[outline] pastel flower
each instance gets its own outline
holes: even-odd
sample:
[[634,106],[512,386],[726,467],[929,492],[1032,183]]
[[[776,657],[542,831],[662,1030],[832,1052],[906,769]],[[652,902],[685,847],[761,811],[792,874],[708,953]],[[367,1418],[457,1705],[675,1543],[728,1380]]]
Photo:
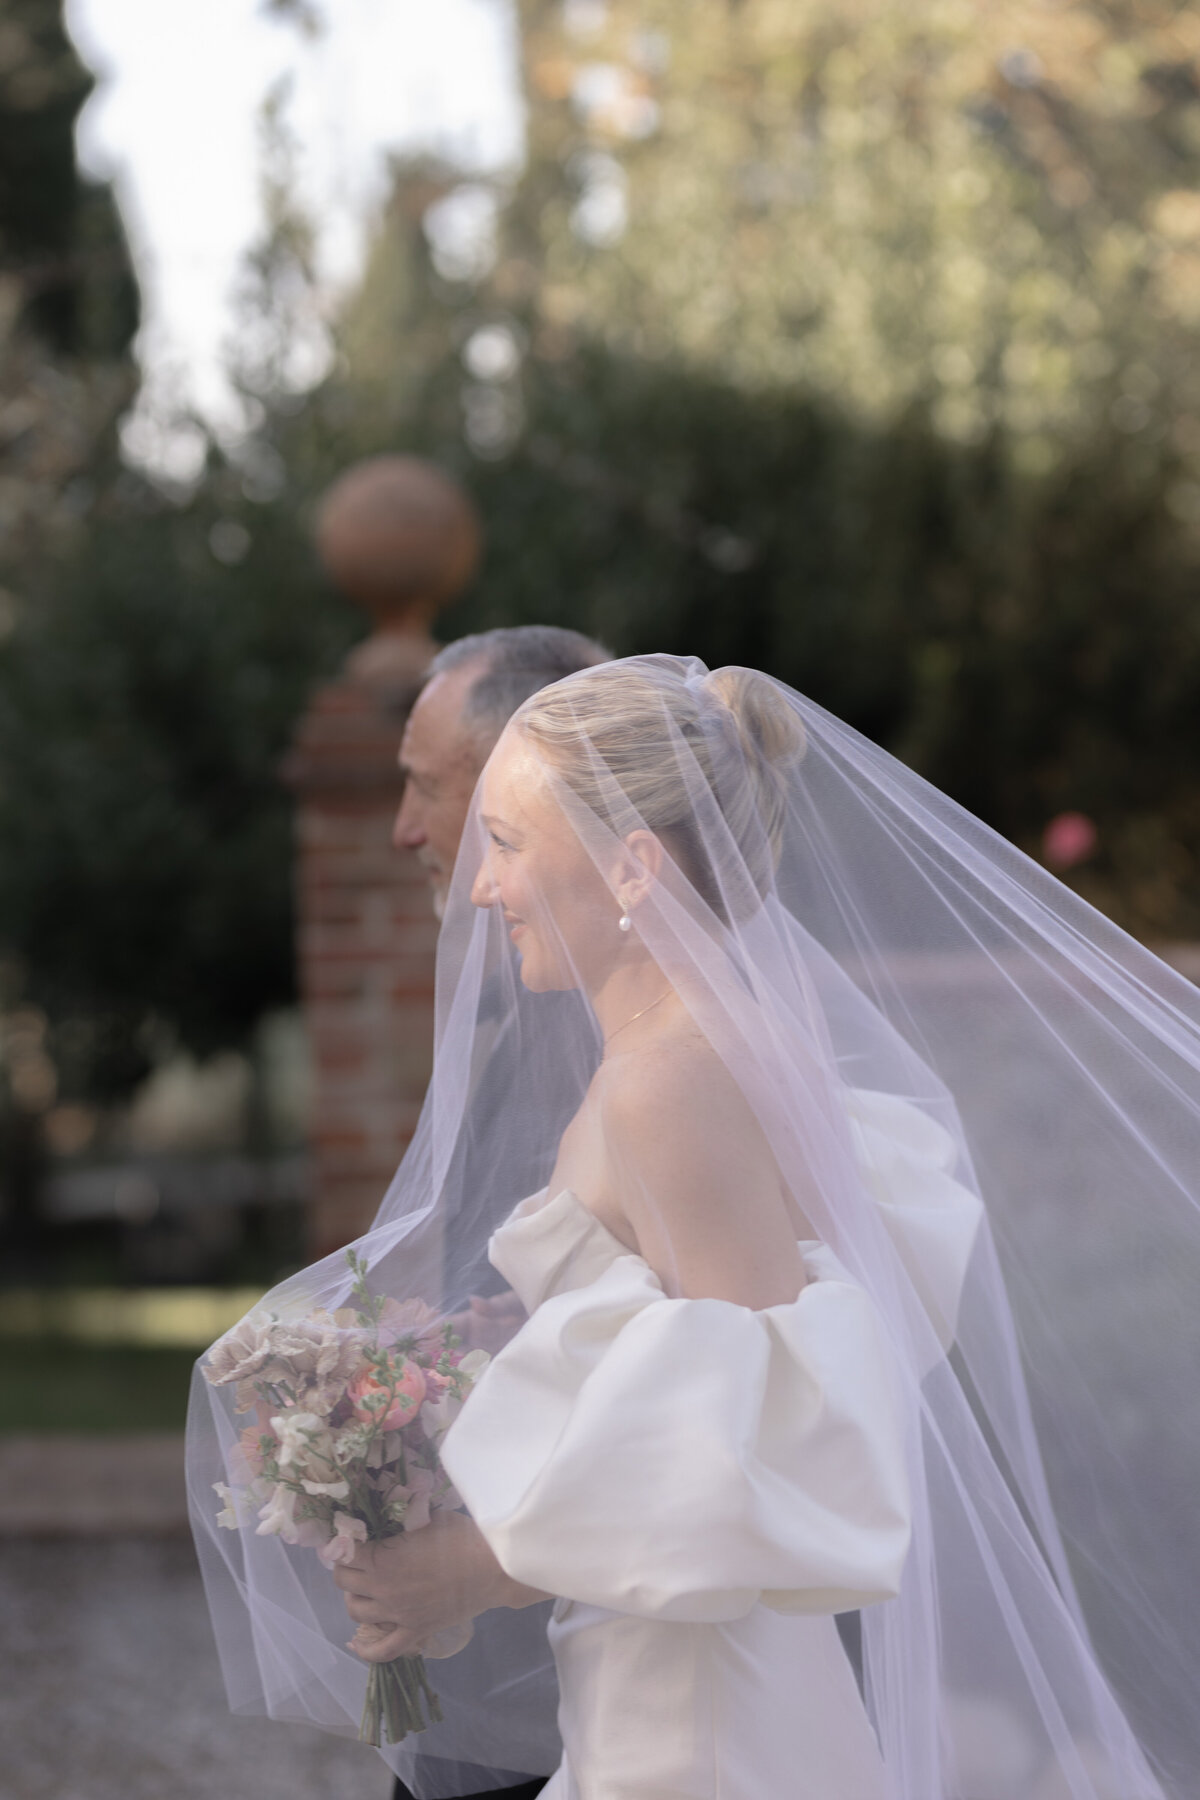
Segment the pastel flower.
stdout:
[[317,1551],[321,1561],[327,1569],[353,1561],[358,1543],[367,1541],[367,1528],[364,1521],[342,1512],[335,1512],[333,1519],[334,1536]]
[[421,1410],[421,1423],[428,1436],[435,1442],[440,1441],[461,1410],[472,1387],[491,1360],[489,1353],[482,1350],[473,1350],[464,1355],[458,1364],[455,1378],[441,1384],[442,1390],[436,1397],[428,1400]]
[[340,1466],[361,1460],[367,1456],[369,1446],[383,1451],[383,1445],[372,1436],[371,1427],[356,1419],[352,1419],[334,1433],[333,1441],[335,1457]]
[[222,1482],[216,1482],[213,1486],[223,1504],[223,1510],[218,1513],[216,1522],[220,1528],[238,1530],[240,1523],[236,1508],[236,1495],[228,1485]]
[[[387,1377],[376,1365],[369,1365],[361,1370],[348,1385],[347,1394],[355,1416],[365,1423],[380,1423],[384,1431],[396,1430],[415,1419],[426,1394],[426,1377],[419,1365],[408,1359],[389,1361]],[[389,1405],[387,1398],[394,1382],[394,1393]],[[386,1403],[386,1412],[380,1413]]]
[[435,1401],[426,1403],[421,1409],[421,1423],[428,1437],[436,1443],[440,1441],[458,1416],[465,1401],[465,1396],[457,1394],[452,1387],[446,1391]]
[[242,1320],[213,1345],[203,1366],[204,1376],[213,1385],[245,1381],[260,1371],[271,1358],[272,1346],[270,1334],[272,1322],[252,1315]]
[[366,1327],[340,1327],[334,1315],[321,1307],[305,1318],[297,1321],[272,1320],[266,1331],[268,1358],[259,1371],[262,1379],[284,1381],[291,1384],[348,1377],[359,1359],[363,1345],[371,1340],[372,1333]]
[[296,1479],[323,1483],[342,1480],[342,1472],[337,1463],[334,1438],[325,1419],[312,1412],[296,1409],[279,1414],[270,1422],[278,1440],[276,1456],[280,1470],[290,1471]]
[[413,1470],[407,1483],[395,1482],[388,1495],[386,1507],[389,1517],[403,1523],[405,1531],[421,1529],[429,1523],[432,1503],[437,1484],[437,1477],[426,1469],[418,1468]]
[[401,1301],[388,1296],[381,1309],[378,1328],[379,1342],[388,1347],[403,1338],[414,1338],[418,1353],[434,1358],[442,1352],[445,1336],[445,1321],[426,1303],[417,1299]]
[[277,1483],[258,1513],[260,1522],[256,1528],[256,1535],[279,1535],[287,1543],[306,1547],[319,1548],[328,1542],[329,1527],[319,1518],[296,1519],[295,1513],[299,1495],[285,1483]]
[[242,1430],[236,1443],[227,1454],[227,1463],[231,1477],[241,1485],[247,1486],[261,1474],[264,1466],[262,1447],[262,1439],[271,1435],[257,1426],[248,1426]]
[[349,1484],[345,1479],[329,1483],[322,1483],[303,1478],[301,1485],[305,1492],[312,1496],[336,1499],[345,1499],[349,1497],[350,1491]]

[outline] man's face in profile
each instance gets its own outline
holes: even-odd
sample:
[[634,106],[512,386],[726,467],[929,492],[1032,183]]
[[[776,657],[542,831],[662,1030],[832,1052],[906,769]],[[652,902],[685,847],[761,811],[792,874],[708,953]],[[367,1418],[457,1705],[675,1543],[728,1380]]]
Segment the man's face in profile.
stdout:
[[436,915],[442,917],[461,837],[466,823],[474,787],[486,756],[476,736],[462,724],[468,692],[482,670],[477,661],[435,676],[422,691],[410,715],[401,744],[399,762],[406,779],[392,834],[395,847],[413,850],[429,875]]

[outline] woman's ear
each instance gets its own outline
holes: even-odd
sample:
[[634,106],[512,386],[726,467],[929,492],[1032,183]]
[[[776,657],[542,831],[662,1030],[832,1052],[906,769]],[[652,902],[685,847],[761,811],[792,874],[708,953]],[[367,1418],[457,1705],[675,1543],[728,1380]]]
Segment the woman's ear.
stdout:
[[614,889],[618,901],[631,911],[636,907],[660,875],[664,854],[662,843],[652,832],[638,828],[623,840],[623,850],[616,874]]

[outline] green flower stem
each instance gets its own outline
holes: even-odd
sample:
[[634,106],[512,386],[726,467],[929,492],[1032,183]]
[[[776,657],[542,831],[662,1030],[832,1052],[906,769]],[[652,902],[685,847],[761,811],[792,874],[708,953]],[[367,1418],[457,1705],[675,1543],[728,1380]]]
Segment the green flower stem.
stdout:
[[388,1663],[371,1665],[359,1734],[360,1740],[380,1749],[384,1731],[388,1743],[400,1743],[409,1733],[425,1730],[428,1724],[441,1722],[443,1717],[438,1699],[428,1680],[423,1657],[403,1656]]

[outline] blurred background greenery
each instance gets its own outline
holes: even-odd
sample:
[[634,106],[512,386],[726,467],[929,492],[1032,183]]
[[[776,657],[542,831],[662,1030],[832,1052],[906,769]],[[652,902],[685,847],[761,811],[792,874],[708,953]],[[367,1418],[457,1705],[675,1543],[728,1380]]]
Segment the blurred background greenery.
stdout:
[[[288,799],[277,772],[301,707],[366,625],[324,582],[309,547],[313,500],[350,459],[397,448],[433,456],[461,477],[483,513],[488,553],[476,584],[439,624],[443,635],[537,619],[594,631],[620,653],[673,648],[769,668],[884,744],[1036,856],[1056,816],[1083,813],[1096,837],[1065,877],[1130,930],[1156,944],[1200,934],[1200,12],[1165,0],[717,0],[518,0],[527,157],[507,176],[418,157],[396,163],[362,279],[331,314],[317,290],[285,91],[269,96],[261,120],[267,228],[245,266],[234,375],[250,429],[209,445],[203,473],[184,490],[121,464],[116,426],[135,393],[136,284],[112,195],[77,173],[71,129],[90,82],[62,28],[60,0],[2,0],[0,39],[0,1153],[9,1280],[46,1280],[47,1193],[61,1197],[51,1275],[62,1282],[268,1281],[296,1254],[304,1056],[294,1028]],[[179,1146],[242,1196],[236,1231],[197,1226],[203,1208],[141,1216],[136,1170]],[[331,351],[316,387],[297,386],[292,347],[319,312]],[[167,1142],[154,1124],[189,1068],[211,1099]],[[86,1175],[119,1163],[126,1199],[88,1217]],[[303,30],[321,9],[274,1]]]

